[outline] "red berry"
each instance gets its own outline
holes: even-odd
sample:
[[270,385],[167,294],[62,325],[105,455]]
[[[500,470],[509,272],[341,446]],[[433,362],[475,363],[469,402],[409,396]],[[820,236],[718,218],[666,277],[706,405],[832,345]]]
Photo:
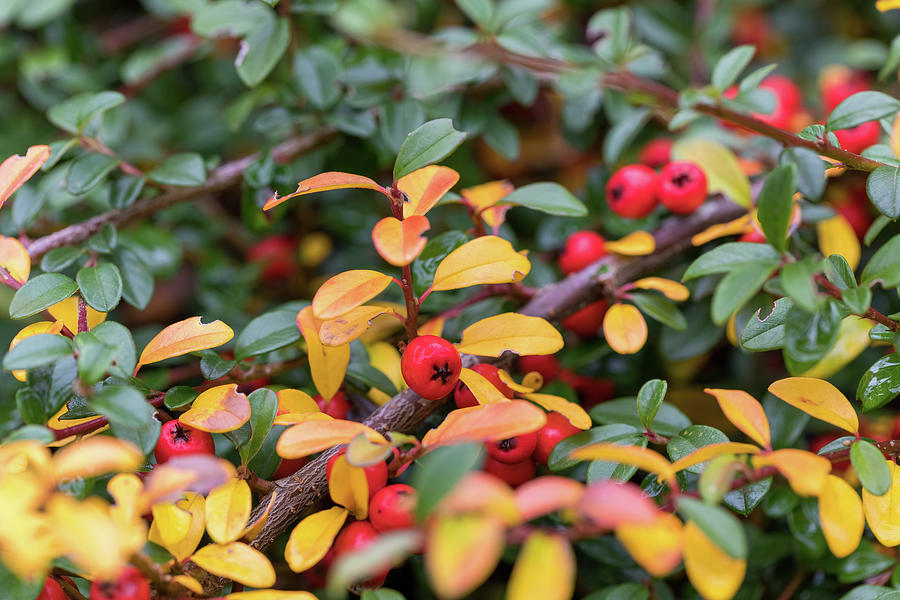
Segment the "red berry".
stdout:
[[445,397],[452,391],[457,382],[462,367],[460,353],[447,341],[437,336],[425,335],[414,338],[407,346],[401,358],[401,373],[407,385],[424,399],[435,400]]
[[638,160],[641,164],[654,169],[662,167],[670,161],[671,151],[673,144],[672,140],[667,138],[656,138],[644,145],[639,154]]
[[[496,366],[485,363],[480,363],[472,367],[472,370],[480,374],[490,381],[502,394],[508,398],[514,398],[514,391],[510,388],[500,379],[499,370]],[[454,400],[458,408],[464,408],[479,405],[474,395],[462,381],[459,381],[454,391]]]
[[51,577],[47,577],[41,592],[35,600],[69,600],[61,585],[56,580]]
[[752,228],[743,234],[739,239],[740,242],[761,243],[766,243],[766,239],[765,236],[754,228]]
[[567,275],[581,270],[606,255],[604,238],[595,232],[591,231],[578,231],[568,238],[559,258],[560,269]]
[[247,261],[262,266],[261,276],[264,281],[275,282],[287,279],[296,269],[297,244],[294,240],[285,236],[269,236],[252,246],[247,253]]
[[532,432],[507,439],[487,443],[486,448],[489,456],[500,462],[508,464],[515,464],[523,461],[531,456],[537,445],[537,432]]
[[280,479],[291,476],[308,463],[308,457],[300,457],[302,458],[290,459],[282,459],[276,469],[271,476],[272,480]]
[[215,445],[211,434],[188,426],[176,419],[167,422],[162,425],[160,436],[154,449],[154,455],[158,464],[163,464],[173,457],[194,454],[215,454]]
[[[388,477],[388,471],[386,463],[383,460],[375,464],[363,467],[365,473],[369,491],[370,500],[374,494],[386,485]],[[347,449],[342,449],[330,458],[326,465],[326,476],[330,482],[333,466],[339,456],[344,455]]]
[[303,573],[303,574],[310,588],[324,588],[327,584],[327,575],[335,559],[334,547],[330,548],[322,559],[312,567]]
[[611,381],[607,379],[599,379],[587,376],[579,375],[571,375],[566,382],[577,392],[580,403],[585,409],[589,409],[598,404],[606,401],[614,397],[615,393],[615,384]]
[[802,93],[798,86],[789,78],[783,75],[774,74],[767,77],[760,83],[759,88],[766,89],[772,92],[776,98],[776,110],[770,116],[771,119],[776,113],[783,113],[788,116],[792,115],[802,109],[803,102]]
[[556,412],[552,412],[547,415],[547,422],[537,433],[537,445],[534,454],[534,458],[539,462],[546,465],[550,454],[558,442],[570,436],[582,431],[571,424],[567,418],[561,414]]
[[658,188],[658,196],[661,203],[672,212],[678,214],[689,214],[693,212],[705,201],[708,191],[707,179],[703,171],[695,163],[685,162],[672,162],[665,166],[660,173]]
[[484,462],[483,471],[489,473],[502,480],[512,487],[516,487],[532,479],[535,474],[535,463],[531,458],[527,458],[521,462],[510,464],[498,461],[489,455]]
[[90,600],[149,600],[151,591],[149,581],[136,567],[128,565],[115,581],[103,581],[95,578],[90,587]]
[[862,72],[854,71],[843,65],[832,65],[823,69],[819,79],[819,86],[823,107],[826,113],[830,113],[843,101],[854,94],[868,90],[870,86],[867,76]]
[[652,213],[657,204],[656,192],[657,184],[657,174],[651,169],[643,165],[628,165],[617,170],[606,184],[606,199],[611,210],[619,216],[636,219],[645,217]]
[[879,142],[881,135],[881,127],[877,121],[869,121],[852,128],[834,131],[842,149],[858,154],[867,148]]
[[541,374],[544,384],[546,384],[556,379],[560,371],[560,367],[558,362],[554,355],[533,355],[529,356],[520,356],[518,360],[518,368],[519,372],[525,374],[531,372],[537,372]]
[[605,300],[601,300],[588,305],[574,313],[562,321],[562,325],[579,336],[585,338],[594,337],[602,325],[603,319],[608,308],[608,302]]
[[[378,538],[378,532],[369,521],[355,521],[344,527],[336,538],[333,546],[335,558],[339,558],[343,555],[366,548]],[[381,587],[390,569],[389,563],[383,571],[360,585],[368,588]]]
[[343,392],[339,391],[326,402],[320,394],[315,394],[314,399],[320,410],[324,413],[336,419],[346,419],[348,413],[350,409],[350,403],[346,396]]
[[369,518],[374,528],[380,532],[412,528],[416,522],[414,515],[417,499],[417,491],[407,484],[391,484],[378,491],[371,499],[369,507]]

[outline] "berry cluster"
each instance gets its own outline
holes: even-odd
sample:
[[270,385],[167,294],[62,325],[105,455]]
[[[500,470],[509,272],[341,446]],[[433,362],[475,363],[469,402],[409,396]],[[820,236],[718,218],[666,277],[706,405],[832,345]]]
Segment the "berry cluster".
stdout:
[[705,174],[695,163],[680,161],[667,163],[658,174],[649,166],[642,164],[627,165],[616,171],[606,184],[606,197],[609,208],[616,214],[622,217],[636,219],[648,217],[660,203],[673,213],[685,215],[694,212],[706,199],[708,192],[708,186]]

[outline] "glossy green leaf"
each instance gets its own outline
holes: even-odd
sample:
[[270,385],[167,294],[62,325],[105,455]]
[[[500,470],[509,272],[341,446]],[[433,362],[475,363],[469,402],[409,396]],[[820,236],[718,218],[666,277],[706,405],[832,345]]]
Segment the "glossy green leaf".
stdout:
[[136,365],[137,357],[135,345],[130,330],[123,325],[114,321],[107,320],[93,327],[90,332],[105,344],[113,348],[114,369],[120,377],[130,377]]
[[850,447],[850,459],[854,469],[863,487],[876,496],[882,496],[890,490],[892,482],[891,471],[883,454],[874,444],[865,440],[857,440]]
[[668,385],[667,381],[660,379],[653,379],[646,382],[640,389],[637,396],[637,409],[640,420],[645,429],[652,431],[652,423],[658,411],[664,400],[667,391]]
[[412,264],[412,270],[415,294],[420,295],[432,284],[435,272],[438,266],[448,254],[468,241],[468,237],[463,232],[452,230],[438,235],[430,239],[423,250]]
[[73,341],[78,354],[77,360],[78,376],[84,382],[90,385],[97,383],[107,372],[113,362],[115,349],[105,343],[91,332],[81,332],[76,335]]
[[183,407],[187,406],[193,402],[199,394],[192,386],[176,386],[169,389],[165,394],[164,403],[166,407],[171,410],[179,409]]
[[76,292],[78,288],[77,283],[67,276],[57,273],[45,273],[32,278],[21,287],[14,295],[9,306],[10,318],[19,319],[33,315],[67,298]]
[[765,262],[775,265],[780,261],[780,254],[767,244],[743,242],[729,242],[721,245],[699,256],[688,268],[683,276],[684,281],[707,275],[721,273],[727,273],[743,266]]
[[900,355],[892,353],[881,358],[872,365],[861,377],[857,388],[856,397],[861,403],[863,412],[868,412],[880,408],[895,398],[900,394]]
[[900,108],[900,100],[881,92],[871,90],[856,93],[842,101],[828,116],[826,126],[829,131],[847,129],[858,126],[863,123],[893,116]]
[[741,487],[726,494],[722,501],[727,507],[744,516],[749,516],[765,497],[771,489],[773,477],[766,478]]
[[76,278],[77,284],[86,303],[97,311],[104,312],[109,312],[117,306],[121,298],[123,289],[123,281],[118,267],[110,263],[102,263],[94,267],[84,267],[78,271]]
[[694,521],[712,541],[730,556],[738,559],[747,557],[747,542],[743,528],[737,518],[718,506],[709,505],[697,499],[681,495],[677,500],[677,506],[678,510],[686,520]]
[[69,339],[59,335],[49,334],[36,334],[22,340],[4,356],[2,362],[4,369],[10,370],[21,369],[30,369],[53,363],[58,359],[64,356],[71,355],[73,351],[72,344]]
[[442,118],[427,122],[411,132],[401,146],[394,167],[393,176],[395,181],[416,170],[440,161],[453,152],[466,138],[466,133],[455,130],[452,121],[446,118]]
[[785,331],[785,321],[789,311],[793,305],[790,298],[780,298],[771,306],[771,310],[765,314],[762,308],[750,319],[741,334],[740,342],[743,348],[756,352],[778,349],[783,347]]
[[[702,447],[716,443],[729,442],[728,437],[718,429],[704,425],[692,425],[680,431],[677,435],[672,437],[666,447],[667,453],[673,462],[681,459]],[[687,468],[688,473],[702,473],[708,463],[704,462]]]
[[785,164],[773,169],[767,177],[757,199],[758,219],[768,242],[777,250],[781,252],[785,252],[787,235],[793,208],[793,195],[796,189],[796,169],[793,164]]
[[73,195],[80,195],[89,191],[99,184],[109,173],[117,167],[119,161],[112,157],[102,154],[86,153],[76,159],[70,164],[66,179],[66,190]]
[[818,294],[812,278],[817,269],[816,259],[810,256],[808,260],[787,263],[781,267],[779,280],[784,291],[792,300],[794,304],[809,312],[814,312],[820,309],[824,302],[824,298]]
[[647,294],[632,292],[629,295],[630,300],[645,314],[665,325],[676,330],[683,331],[687,329],[687,321],[683,314],[673,302],[664,296],[657,294]]
[[900,286],[900,234],[894,236],[877,250],[867,263],[861,274],[861,283],[865,285],[871,285],[878,282],[885,288],[892,288]]
[[840,328],[840,323],[843,317],[837,304],[833,301],[827,303],[823,309],[814,313],[810,313],[795,306],[790,309],[786,318],[784,352],[788,367],[792,374],[799,374],[809,369],[829,351],[836,341]]
[[206,171],[203,159],[198,153],[182,153],[170,157],[147,173],[148,179],[157,183],[166,185],[190,187],[201,186],[206,182]]
[[61,271],[76,261],[85,251],[81,248],[65,246],[64,247],[56,248],[46,253],[42,258],[40,264],[41,270],[45,272],[56,272]]
[[734,312],[743,306],[749,299],[753,297],[778,266],[769,262],[759,262],[741,266],[729,272],[718,284],[713,296],[711,308],[711,317],[713,322],[718,325],[726,323]]
[[[636,400],[633,396],[612,400],[599,404],[590,410],[590,415],[594,421],[603,424],[613,424],[618,423],[630,425],[643,430],[643,425],[638,413]],[[686,427],[691,426],[691,421],[677,407],[664,401],[659,407],[653,422],[653,431],[661,435],[673,436]]]
[[250,424],[251,430],[251,438],[238,449],[242,464],[247,464],[260,450],[268,434],[272,427],[278,406],[278,399],[276,393],[266,388],[260,388],[250,393],[248,398],[251,408]]
[[296,323],[296,317],[297,311],[277,309],[259,316],[250,321],[237,337],[235,341],[235,359],[239,360],[273,351],[297,342],[300,338],[300,333]]

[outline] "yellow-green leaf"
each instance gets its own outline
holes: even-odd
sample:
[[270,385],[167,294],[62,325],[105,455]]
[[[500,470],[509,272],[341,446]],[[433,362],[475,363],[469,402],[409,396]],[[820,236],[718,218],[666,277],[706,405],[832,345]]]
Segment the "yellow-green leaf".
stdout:
[[862,490],[862,497],[865,517],[871,530],[879,542],[884,546],[889,548],[900,545],[900,467],[892,460],[885,459],[890,470],[892,481],[890,490],[882,496],[876,496],[864,488]]
[[615,530],[616,536],[635,561],[654,577],[664,577],[677,567],[681,560],[683,541],[683,524],[674,514],[660,511],[654,520],[648,523],[628,522],[618,525]]
[[512,283],[520,281],[530,272],[530,261],[522,254],[517,252],[508,241],[500,237],[487,235],[479,237],[464,244],[447,255],[438,266],[435,272],[432,289],[436,291],[463,288],[481,284],[489,284]]
[[538,355],[553,354],[562,348],[564,344],[561,334],[548,322],[542,318],[513,313],[502,313],[476,322],[463,330],[461,342],[456,346],[459,352],[484,356],[498,357],[506,350],[522,355]]
[[351,311],[381,293],[392,281],[392,277],[378,271],[358,269],[342,272],[332,277],[319,287],[312,301],[312,311],[315,317],[322,320],[333,319]]
[[487,404],[510,401],[509,399],[500,392],[489,380],[479,373],[471,369],[463,368],[460,373],[459,379],[472,393],[479,404]]
[[845,217],[839,214],[833,217],[818,221],[816,227],[820,252],[826,257],[835,254],[842,256],[847,262],[852,270],[855,270],[859,263],[861,255],[861,247],[855,232]]
[[545,533],[536,531],[527,538],[520,551],[515,563],[507,587],[506,600],[529,600],[537,597],[543,600],[570,600],[574,591],[576,569],[574,553],[568,540],[561,535]]
[[332,464],[328,480],[329,495],[334,503],[347,508],[357,520],[364,520],[368,516],[369,492],[366,474],[362,467],[351,465],[347,460],[346,454],[341,454]]
[[501,520],[490,516],[465,514],[438,516],[432,524],[427,540],[425,556],[425,569],[434,591],[444,600],[453,600],[463,597],[484,582],[494,570],[505,546],[505,525]]
[[[187,492],[184,498],[177,501],[174,505],[175,509],[182,511],[190,516],[190,524],[183,536],[179,538],[170,534],[165,536],[162,524],[162,520],[158,521],[156,506],[154,504],[154,520],[150,528],[148,540],[166,548],[178,561],[182,561],[189,557],[197,548],[205,532],[205,498],[199,494]],[[170,513],[162,513],[161,516],[165,519],[170,517]]]

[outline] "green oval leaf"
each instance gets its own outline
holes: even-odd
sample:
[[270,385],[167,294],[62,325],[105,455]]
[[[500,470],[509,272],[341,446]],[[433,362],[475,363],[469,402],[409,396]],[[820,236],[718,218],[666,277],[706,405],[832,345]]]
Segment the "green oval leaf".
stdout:
[[666,394],[668,385],[666,381],[661,379],[653,379],[646,382],[640,389],[637,396],[637,408],[639,417],[642,425],[648,430],[652,430],[652,423],[663,401]]
[[79,270],[76,276],[78,286],[87,304],[96,310],[102,312],[109,312],[117,306],[121,298],[123,289],[123,282],[118,267],[110,263],[103,263],[94,267],[85,267]]
[[892,116],[900,109],[900,101],[884,93],[875,91],[864,91],[852,95],[840,103],[828,116],[826,126],[829,131],[848,129],[869,121],[873,121]]
[[49,334],[37,334],[23,339],[3,357],[3,367],[8,370],[23,369],[30,369],[53,363],[59,358],[72,354],[73,350],[72,345],[69,339],[59,335]]
[[499,203],[521,206],[549,214],[561,216],[579,217],[587,214],[587,209],[583,203],[562,186],[556,183],[548,182],[540,182],[527,185],[517,189],[502,199]]
[[454,129],[451,119],[446,118],[428,121],[409,134],[401,146],[394,166],[393,177],[395,181],[416,170],[439,161],[453,152],[464,140],[467,134]]
[[33,315],[67,298],[77,291],[78,287],[77,283],[67,276],[57,273],[45,273],[31,279],[20,288],[13,297],[9,307],[10,318],[19,319]]
[[871,442],[864,440],[858,440],[853,443],[850,449],[850,459],[863,487],[876,496],[882,496],[890,490],[892,482],[890,469],[881,451]]

